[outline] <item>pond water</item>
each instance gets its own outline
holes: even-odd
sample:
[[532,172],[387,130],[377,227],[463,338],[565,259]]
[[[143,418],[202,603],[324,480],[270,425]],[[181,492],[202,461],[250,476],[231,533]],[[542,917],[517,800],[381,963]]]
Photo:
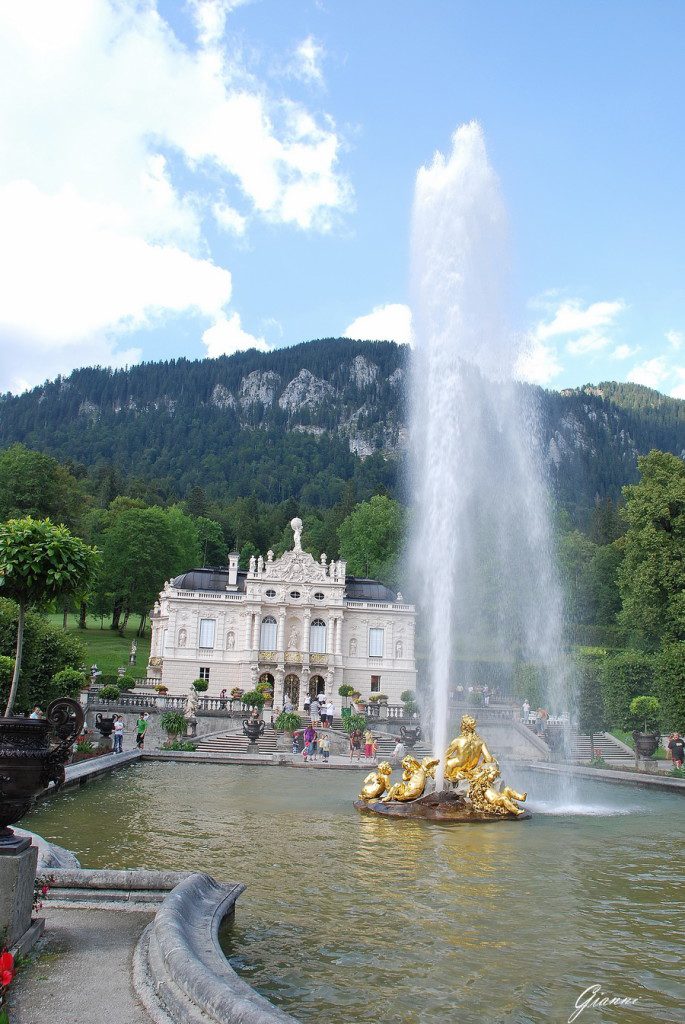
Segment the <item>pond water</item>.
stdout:
[[235,969],[261,992],[306,1024],[426,1024],[436,1022],[511,1024],[567,1021],[582,990],[597,983],[607,995],[638,999],[631,1008],[585,1009],[579,1021],[684,1021],[683,941],[685,861],[682,850],[685,803],[681,796],[605,784],[579,784],[572,795],[558,779],[510,768],[504,775],[515,788],[529,789],[532,821],[450,827],[361,816],[351,806],[363,775],[355,773],[146,762],[42,802],[22,824],[76,853],[84,867],[138,867],[205,870],[222,880],[242,880],[248,886],[225,938],[225,951]]

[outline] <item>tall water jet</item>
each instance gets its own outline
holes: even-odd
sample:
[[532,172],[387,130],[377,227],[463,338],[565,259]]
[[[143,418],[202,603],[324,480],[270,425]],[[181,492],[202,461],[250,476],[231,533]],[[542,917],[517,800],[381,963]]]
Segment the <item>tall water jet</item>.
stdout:
[[420,580],[419,602],[424,621],[432,696],[428,712],[435,755],[443,754],[447,742],[449,690],[458,682],[467,687],[483,681],[473,667],[481,658],[493,663],[516,659],[534,664],[543,677],[550,705],[557,713],[568,706],[562,644],[562,603],[552,558],[548,499],[543,477],[533,401],[514,377],[522,346],[508,317],[508,268],[506,215],[497,178],[489,162],[480,125],[471,123],[456,130],[448,157],[439,153],[417,174],[412,225],[413,322],[415,346],[412,388],[412,430],[414,522],[412,544],[414,578]]

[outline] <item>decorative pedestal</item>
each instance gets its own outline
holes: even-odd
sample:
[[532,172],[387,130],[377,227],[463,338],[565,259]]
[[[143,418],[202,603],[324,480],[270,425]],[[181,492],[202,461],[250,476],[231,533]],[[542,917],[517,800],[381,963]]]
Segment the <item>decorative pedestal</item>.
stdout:
[[14,836],[0,841],[0,946],[5,946],[9,949],[17,947],[20,952],[26,952],[43,931],[43,922],[31,922],[38,853],[38,849],[31,845],[31,839],[24,837]]

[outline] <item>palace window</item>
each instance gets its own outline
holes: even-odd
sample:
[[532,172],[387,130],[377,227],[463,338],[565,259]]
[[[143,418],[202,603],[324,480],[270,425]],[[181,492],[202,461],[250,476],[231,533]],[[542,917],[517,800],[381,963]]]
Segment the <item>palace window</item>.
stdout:
[[261,622],[260,639],[260,650],[267,651],[272,651],[276,649],[277,637],[277,623],[274,617],[269,615],[264,617]]
[[380,692],[381,684],[381,679],[380,675],[371,675],[371,692]]
[[314,594],[314,599],[318,601],[323,601],[325,596],[323,592],[317,592],[315,593]]
[[383,657],[384,651],[384,628],[369,628],[369,657]]
[[214,644],[216,620],[212,619],[200,619],[199,642],[199,648],[210,649],[214,649]]
[[276,591],[273,589],[269,589],[265,591],[265,596],[269,598],[275,598],[276,596]]
[[311,624],[310,631],[310,653],[326,653],[326,623],[321,619],[314,619]]
[[210,675],[210,667],[199,667],[199,679],[209,681]]
[[290,595],[291,599],[298,599],[301,597],[301,593],[295,590],[291,592],[290,591]]

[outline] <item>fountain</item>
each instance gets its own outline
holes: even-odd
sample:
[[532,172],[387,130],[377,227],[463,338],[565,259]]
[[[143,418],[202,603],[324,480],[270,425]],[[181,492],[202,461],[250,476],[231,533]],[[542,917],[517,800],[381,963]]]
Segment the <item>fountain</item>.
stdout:
[[[472,122],[457,129],[449,156],[437,152],[430,166],[419,169],[416,182],[412,231],[413,316],[415,343],[412,389],[413,500],[416,511],[411,550],[413,577],[423,589],[416,595],[426,630],[430,692],[422,707],[436,757],[447,747],[449,685],[481,683],[471,659],[509,664],[513,658],[534,665],[544,682],[546,703],[557,713],[569,710],[566,671],[562,649],[562,600],[552,560],[547,491],[540,467],[534,401],[515,379],[522,343],[510,327],[506,282],[508,278],[505,212],[496,175],[489,163],[480,126]],[[441,761],[436,768],[436,788],[440,791],[445,767]],[[466,655],[464,667],[457,673],[458,658]]]
[[388,817],[421,818],[425,820],[455,823],[469,823],[527,819],[532,815],[519,806],[528,796],[502,784],[499,765],[476,730],[476,720],[466,713],[461,719],[461,733],[448,745],[439,777],[443,779],[439,788],[434,781],[441,765],[441,758],[425,757],[420,761],[410,753],[402,761],[402,781],[391,784],[392,765],[384,761],[365,778],[360,795],[354,805],[359,811]]

